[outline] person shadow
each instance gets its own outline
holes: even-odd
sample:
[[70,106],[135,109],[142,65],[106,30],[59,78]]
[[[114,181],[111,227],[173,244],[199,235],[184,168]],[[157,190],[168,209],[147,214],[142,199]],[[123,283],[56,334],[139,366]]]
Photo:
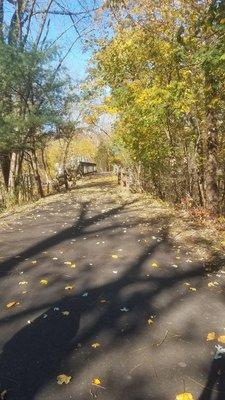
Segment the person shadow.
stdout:
[[209,373],[206,385],[199,399],[200,400],[225,400],[225,354],[221,354],[219,358],[213,360]]
[[59,372],[61,362],[72,348],[75,343],[76,336],[79,329],[80,316],[75,303],[72,298],[66,298],[52,307],[29,324],[29,323],[19,331],[6,343],[0,356],[0,393],[6,393],[6,398],[12,400],[33,400],[35,395],[53,376],[56,379]]

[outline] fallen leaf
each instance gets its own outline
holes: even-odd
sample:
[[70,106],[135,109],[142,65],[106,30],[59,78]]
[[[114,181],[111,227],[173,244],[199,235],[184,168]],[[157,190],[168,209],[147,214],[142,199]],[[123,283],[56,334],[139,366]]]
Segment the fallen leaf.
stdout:
[[91,346],[91,347],[96,349],[96,348],[100,347],[100,344],[98,343],[93,343]]
[[221,335],[223,336],[219,336],[217,340],[219,341],[217,342],[224,343],[225,343],[225,335]]
[[64,374],[60,374],[62,375],[58,375],[57,378],[57,382],[59,385],[66,384],[70,383],[70,382],[72,378],[71,376],[68,376]]
[[148,321],[147,321],[149,325],[154,324],[154,321],[152,319],[148,319]]
[[6,308],[11,308],[20,304],[20,303],[16,301],[13,301],[9,303],[6,305]]
[[99,378],[95,378],[92,380],[92,384],[95,385],[101,385],[101,380]]
[[21,281],[20,280],[19,285],[27,285],[29,283],[26,281]]
[[67,316],[71,313],[68,311],[63,311],[62,314],[65,316]]
[[48,284],[48,280],[44,279],[42,279],[41,281],[40,279],[40,284],[43,285],[47,285]]
[[71,290],[75,287],[73,285],[69,285],[65,287],[65,290]]
[[150,265],[154,268],[158,268],[159,266],[157,262],[154,262]]
[[122,312],[129,312],[129,309],[125,307],[124,307],[119,310]]
[[31,261],[32,264],[37,264],[37,260],[32,260],[34,261]]
[[194,400],[193,395],[191,393],[187,392],[179,394],[176,396],[176,400]]
[[112,255],[113,260],[114,259],[118,259],[118,255]]
[[74,263],[75,264],[71,264],[70,267],[72,268],[76,268],[76,264]]
[[197,291],[197,289],[193,287],[189,287],[190,290],[193,291]]
[[70,265],[68,266],[72,265],[72,262],[68,261],[67,261],[64,262],[65,265]]
[[216,339],[216,333],[215,332],[212,332],[208,333],[207,337],[207,341],[211,341]]
[[0,399],[3,400],[5,399],[7,394],[7,390],[3,390],[0,394]]

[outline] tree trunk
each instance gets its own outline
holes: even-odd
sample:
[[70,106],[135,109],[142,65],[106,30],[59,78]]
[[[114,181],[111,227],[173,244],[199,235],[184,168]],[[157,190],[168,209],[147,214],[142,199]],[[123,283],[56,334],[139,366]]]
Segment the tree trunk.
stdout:
[[10,167],[9,175],[8,184],[9,191],[15,194],[16,180],[17,173],[18,167],[18,154],[15,152],[13,152],[11,156]]
[[10,170],[10,154],[8,153],[4,153],[4,152],[0,154],[0,164],[4,181],[4,184],[7,191],[8,189],[9,178]]
[[217,142],[218,134],[216,127],[216,121],[212,112],[208,112],[208,117],[207,142],[207,148],[206,171],[206,195],[207,207],[213,212],[217,213],[219,205],[219,194],[217,180],[218,167],[217,160],[217,150],[218,146]]
[[42,183],[39,171],[38,162],[36,153],[35,148],[32,152],[33,156],[33,165],[35,176],[35,178],[37,186],[38,193],[42,199],[44,197],[44,193],[42,185]]
[[207,207],[211,212],[216,213],[218,212],[219,204],[219,193],[217,181],[218,171],[217,154],[218,156],[218,141],[217,118],[217,114],[213,104],[214,99],[217,94],[215,89],[216,85],[213,78],[209,72],[206,76],[206,141],[206,166],[205,175],[206,197],[206,203]]
[[47,194],[51,193],[50,192],[50,187],[51,181],[50,174],[47,162],[45,159],[44,152],[44,148],[42,148],[41,151],[42,164],[43,164],[45,174],[46,178],[47,190]]

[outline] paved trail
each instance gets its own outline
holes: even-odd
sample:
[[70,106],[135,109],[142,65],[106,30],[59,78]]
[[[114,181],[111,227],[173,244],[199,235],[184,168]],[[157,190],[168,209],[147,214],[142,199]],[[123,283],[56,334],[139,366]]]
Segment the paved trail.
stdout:
[[[83,181],[75,191],[53,197],[27,211],[8,219],[0,232],[1,257],[0,262],[0,295],[1,299],[0,322],[0,387],[3,399],[24,400],[84,400],[88,399],[115,400],[175,400],[177,393],[191,392],[195,400],[225,400],[223,359],[213,363],[216,341],[206,341],[208,332],[225,333],[224,282],[221,264],[207,265],[190,258],[186,251],[170,239],[169,232],[170,221],[167,213],[154,204],[146,210],[140,199],[133,195],[125,197],[120,195],[116,186],[107,177],[89,181]],[[58,385],[56,377],[61,374],[73,377],[68,385]],[[91,380],[99,378],[100,386],[93,385]],[[210,276],[206,274],[208,266],[212,269]],[[219,282],[209,288],[209,281]],[[214,389],[203,392],[206,385]],[[11,302],[19,303],[6,307]],[[5,398],[3,390],[7,390]]]

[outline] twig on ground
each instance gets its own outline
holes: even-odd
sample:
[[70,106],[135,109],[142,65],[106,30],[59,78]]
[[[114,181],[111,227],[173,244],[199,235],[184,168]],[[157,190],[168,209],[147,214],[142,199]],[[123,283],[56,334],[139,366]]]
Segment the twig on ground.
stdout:
[[167,329],[165,333],[165,334],[162,340],[157,344],[156,345],[157,347],[161,346],[166,339],[168,335],[169,331]]
[[140,364],[139,364],[134,367],[130,370],[128,374],[131,374],[134,370],[143,365],[142,363]]

